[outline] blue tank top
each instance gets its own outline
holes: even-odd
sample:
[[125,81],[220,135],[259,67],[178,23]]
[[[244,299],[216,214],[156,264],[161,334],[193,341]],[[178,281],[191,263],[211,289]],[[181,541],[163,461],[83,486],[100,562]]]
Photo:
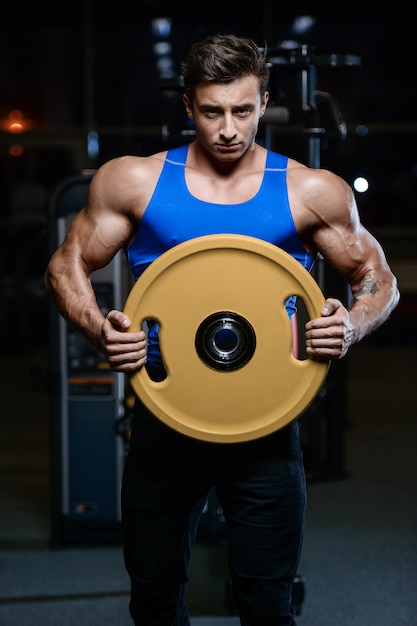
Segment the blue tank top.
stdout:
[[[163,168],[151,199],[143,215],[136,237],[126,250],[127,258],[136,281],[152,261],[174,246],[195,237],[214,234],[241,234],[262,239],[283,249],[301,263],[307,270],[311,268],[314,258],[301,243],[296,230],[289,205],[286,180],[287,164],[287,157],[268,150],[263,180],[257,193],[250,200],[235,204],[218,204],[197,199],[188,190],[185,179],[185,166],[188,149],[188,144],[168,151]],[[160,356],[157,338],[159,328],[151,321],[148,336],[148,363],[159,368],[163,367]],[[289,301],[286,306],[290,315],[295,309],[295,301]]]

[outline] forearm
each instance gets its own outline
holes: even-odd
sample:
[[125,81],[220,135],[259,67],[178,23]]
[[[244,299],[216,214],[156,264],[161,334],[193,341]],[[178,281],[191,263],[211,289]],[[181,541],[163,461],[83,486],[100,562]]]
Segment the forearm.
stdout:
[[380,327],[389,317],[397,305],[399,298],[399,293],[395,276],[388,269],[381,272],[369,272],[362,280],[357,288],[352,287],[352,300],[349,314],[351,323],[354,329],[354,335],[353,344],[357,342]]
[[104,320],[104,316],[97,303],[95,293],[88,276],[84,270],[76,264],[66,262],[55,255],[50,261],[45,274],[45,285],[48,293],[62,317],[81,331],[96,347],[100,348],[100,340],[101,330]]

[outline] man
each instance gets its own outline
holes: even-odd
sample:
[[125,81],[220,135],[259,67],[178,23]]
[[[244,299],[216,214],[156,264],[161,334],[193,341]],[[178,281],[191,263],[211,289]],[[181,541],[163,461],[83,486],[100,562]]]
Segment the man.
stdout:
[[[46,285],[61,314],[79,329],[95,344],[115,371],[131,373],[146,365],[156,378],[163,378],[163,363],[158,344],[158,324],[151,322],[147,338],[141,329],[132,328],[124,312],[112,310],[104,317],[97,304],[88,276],[108,263],[121,248],[125,250],[136,280],[152,261],[176,244],[198,236],[219,233],[236,233],[261,238],[286,250],[309,270],[318,251],[350,285],[352,294],[350,311],[338,299],[327,297],[319,318],[308,321],[305,334],[307,356],[341,359],[351,346],[385,322],[398,302],[397,284],[378,242],[361,225],[352,191],[344,181],[329,171],[312,169],[268,150],[255,142],[259,121],[268,105],[268,69],[264,53],[251,40],[229,35],[213,35],[193,46],[183,66],[185,110],[195,127],[196,138],[190,145],[146,157],[122,156],[103,165],[93,178],[86,207],[77,215],[65,239],[51,259],[46,274]],[[305,506],[305,483],[297,420],[269,436],[238,444],[219,444],[201,441],[179,434],[151,415],[137,399],[131,439],[124,472],[122,506],[125,563],[131,579],[130,613],[136,625],[189,625],[185,601],[188,562],[199,519],[209,489],[214,486],[225,516],[229,542],[229,570],[241,623],[246,626],[295,625],[290,595],[301,549]]]

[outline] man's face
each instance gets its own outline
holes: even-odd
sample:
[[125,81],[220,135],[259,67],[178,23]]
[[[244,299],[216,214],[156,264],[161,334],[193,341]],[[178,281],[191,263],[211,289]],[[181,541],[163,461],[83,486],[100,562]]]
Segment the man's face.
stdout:
[[242,156],[247,150],[253,147],[260,118],[264,113],[268,99],[268,92],[261,98],[257,79],[252,74],[229,83],[203,83],[197,87],[192,104],[185,95],[184,102],[188,117],[194,122],[198,143],[216,159],[225,162],[231,162]]

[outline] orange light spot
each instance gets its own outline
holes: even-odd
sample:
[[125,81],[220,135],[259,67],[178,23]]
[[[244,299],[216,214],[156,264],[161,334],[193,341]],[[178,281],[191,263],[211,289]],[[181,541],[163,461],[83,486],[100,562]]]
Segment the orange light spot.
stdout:
[[9,154],[14,157],[17,157],[22,155],[24,151],[24,147],[18,144],[16,144],[9,147]]
[[14,121],[9,123],[8,128],[9,132],[14,133],[19,133],[23,131],[23,127],[22,123]]

